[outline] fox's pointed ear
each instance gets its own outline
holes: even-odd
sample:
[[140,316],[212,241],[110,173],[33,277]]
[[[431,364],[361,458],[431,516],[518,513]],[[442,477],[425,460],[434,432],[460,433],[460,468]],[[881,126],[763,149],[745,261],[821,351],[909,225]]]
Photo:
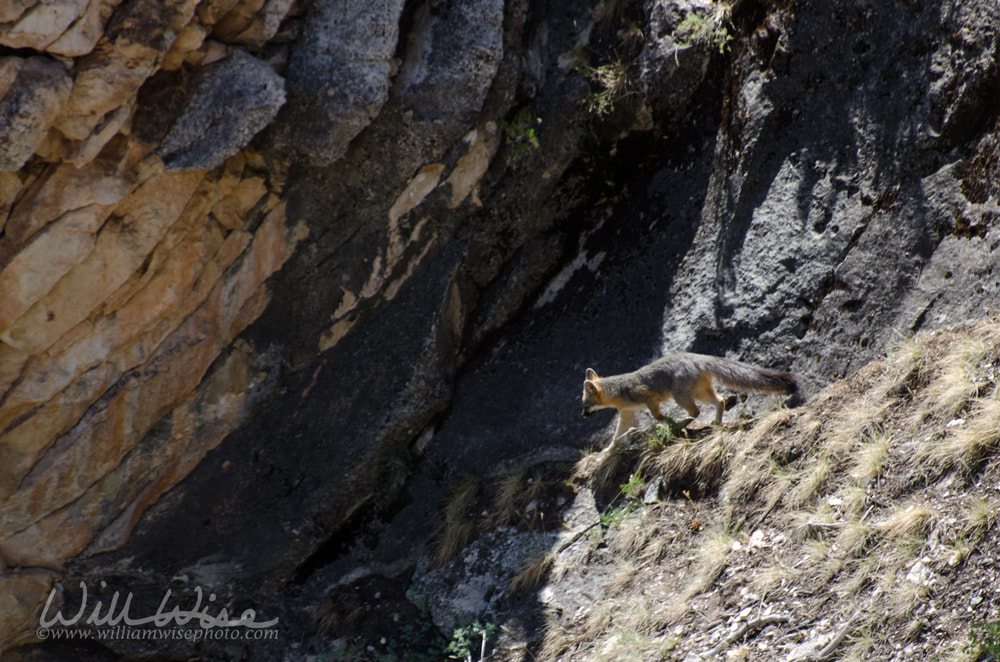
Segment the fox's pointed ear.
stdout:
[[595,395],[600,392],[600,388],[594,381],[586,380],[584,386],[585,391],[589,394]]
[[591,381],[600,379],[597,373],[591,368],[587,368],[585,375],[586,379]]

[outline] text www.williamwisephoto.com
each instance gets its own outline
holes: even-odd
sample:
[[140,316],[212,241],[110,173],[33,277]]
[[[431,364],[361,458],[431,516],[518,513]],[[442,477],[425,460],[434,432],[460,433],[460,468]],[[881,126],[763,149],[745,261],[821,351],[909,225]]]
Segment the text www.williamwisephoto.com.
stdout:
[[[255,609],[244,609],[237,615],[231,615],[229,608],[216,604],[217,596],[211,592],[206,599],[202,587],[195,587],[193,601],[184,605],[174,601],[172,591],[167,588],[154,613],[144,615],[135,613],[131,591],[123,599],[120,591],[114,591],[107,603],[101,599],[90,605],[90,593],[86,582],[80,581],[80,602],[78,608],[65,610],[54,606],[60,591],[55,588],[51,590],[41,613],[36,635],[42,641],[113,641],[117,640],[182,641],[198,642],[209,641],[255,641],[276,640],[278,636],[278,619],[259,620]],[[101,588],[106,590],[107,584],[102,581]]]

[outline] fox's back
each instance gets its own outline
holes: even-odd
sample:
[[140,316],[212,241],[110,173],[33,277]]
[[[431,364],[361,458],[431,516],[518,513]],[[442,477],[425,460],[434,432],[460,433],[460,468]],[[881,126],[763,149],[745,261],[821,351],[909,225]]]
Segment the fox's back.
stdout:
[[704,372],[702,364],[707,357],[700,355],[688,353],[675,353],[663,357],[632,373],[643,386],[657,392],[674,391],[681,385],[697,381]]
[[697,381],[702,373],[701,359],[711,358],[689,353],[676,353],[661,358],[633,372],[604,378],[602,385],[612,393],[629,399],[642,400],[645,393],[652,392],[663,394],[669,393]]

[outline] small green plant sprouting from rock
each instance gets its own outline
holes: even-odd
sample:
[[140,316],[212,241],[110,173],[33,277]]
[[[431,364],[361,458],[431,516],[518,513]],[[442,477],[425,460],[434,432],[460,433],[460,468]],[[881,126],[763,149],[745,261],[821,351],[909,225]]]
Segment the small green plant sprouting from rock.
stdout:
[[632,92],[626,64],[620,60],[616,60],[607,64],[596,67],[585,67],[582,74],[591,82],[600,87],[600,90],[584,98],[581,103],[588,112],[599,117],[605,117],[613,112],[617,103]]
[[504,121],[502,126],[505,133],[512,144],[512,150],[508,158],[508,164],[515,161],[532,149],[538,149],[540,145],[536,127],[541,123],[541,119],[536,116],[530,109],[521,109],[511,121]]
[[720,54],[724,52],[732,37],[726,25],[732,7],[724,3],[716,3],[715,8],[710,16],[693,11],[686,16],[673,33],[679,46],[707,45],[717,50]]
[[969,642],[963,651],[969,654],[981,655],[986,654],[992,659],[1000,659],[1000,621],[979,621],[972,624],[969,635]]
[[620,526],[627,516],[637,510],[639,506],[634,502],[629,502],[608,510],[601,514],[600,518],[603,528],[607,530],[615,529]]
[[487,643],[495,631],[495,625],[491,623],[482,623],[476,621],[466,626],[454,629],[452,640],[446,649],[451,659],[458,659],[473,662],[472,646],[476,643],[480,643],[480,653],[479,662],[483,662],[486,658],[486,649]]
[[641,472],[637,472],[630,475],[629,481],[619,486],[623,495],[631,499],[638,499],[641,492],[643,482],[643,478]]
[[665,422],[657,422],[652,430],[647,437],[647,446],[650,451],[662,451],[681,434],[684,429],[683,425],[668,418]]

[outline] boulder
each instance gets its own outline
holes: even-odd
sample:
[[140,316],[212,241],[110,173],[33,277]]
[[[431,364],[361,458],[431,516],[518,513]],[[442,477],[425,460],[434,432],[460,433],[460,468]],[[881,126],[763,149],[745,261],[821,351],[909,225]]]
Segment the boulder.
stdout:
[[279,128],[280,142],[288,149],[317,164],[328,164],[341,157],[352,139],[372,121],[388,98],[391,61],[398,37],[398,26],[403,5],[402,0],[319,0],[310,6],[302,36],[294,46],[286,74],[288,101],[285,119]]
[[5,57],[0,58],[0,137],[0,171],[17,171],[24,165],[44,138],[49,128],[69,96],[72,82],[65,66],[48,58],[34,56],[29,58]]
[[284,81],[269,65],[241,50],[236,50],[227,58],[209,64],[202,70],[194,83],[190,100],[159,146],[158,151],[168,171],[195,169],[209,170],[218,166],[229,157],[248,145],[254,136],[271,122],[285,101]]

